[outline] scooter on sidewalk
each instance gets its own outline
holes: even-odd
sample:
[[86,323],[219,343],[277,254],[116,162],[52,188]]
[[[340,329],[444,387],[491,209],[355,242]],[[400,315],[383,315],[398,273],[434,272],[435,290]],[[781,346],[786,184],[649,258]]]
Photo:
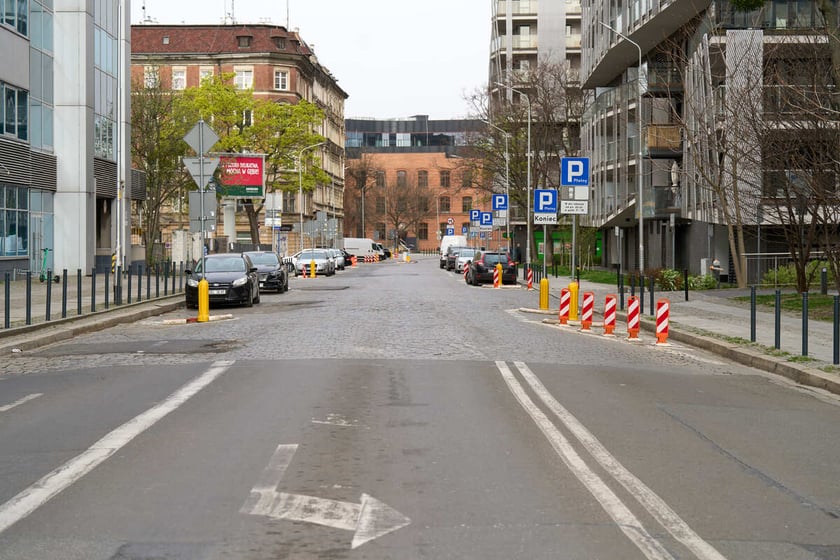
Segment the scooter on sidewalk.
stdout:
[[[47,267],[48,258],[48,254],[51,249],[47,248],[42,249],[43,255],[41,271],[39,275],[39,281],[42,283],[49,280],[48,272]],[[52,279],[53,282],[58,283],[60,282],[60,276],[56,275]]]

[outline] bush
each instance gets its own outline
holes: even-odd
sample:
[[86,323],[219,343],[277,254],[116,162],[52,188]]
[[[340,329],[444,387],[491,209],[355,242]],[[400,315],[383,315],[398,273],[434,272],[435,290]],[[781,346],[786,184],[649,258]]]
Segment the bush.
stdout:
[[689,289],[694,290],[703,290],[716,289],[718,285],[717,279],[711,275],[697,275],[689,277]]
[[656,283],[659,289],[665,291],[677,291],[683,289],[683,277],[680,271],[673,269],[660,269],[655,272]]

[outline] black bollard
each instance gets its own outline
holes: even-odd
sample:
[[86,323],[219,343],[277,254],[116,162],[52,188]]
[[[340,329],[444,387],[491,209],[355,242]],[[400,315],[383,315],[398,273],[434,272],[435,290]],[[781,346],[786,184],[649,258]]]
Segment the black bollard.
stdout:
[[650,301],[649,305],[650,309],[650,316],[656,316],[655,307],[655,278],[652,274],[649,279],[650,297]]
[[774,345],[775,343],[775,349],[780,350],[781,328],[781,291],[776,289],[775,294],[775,336]]
[[624,283],[625,282],[624,273],[619,276],[619,294],[620,310],[624,311],[625,307]]
[[25,325],[32,325],[32,317],[31,310],[32,296],[31,273],[29,270],[26,274],[26,290],[25,313]]
[[46,287],[45,316],[45,321],[49,322],[51,319],[52,288],[52,272],[49,268],[46,271],[46,276],[47,280],[45,285]]
[[122,305],[122,267],[117,265],[116,269],[115,284],[115,305]]
[[802,292],[802,356],[808,356],[808,292]]
[[91,311],[92,313],[96,311],[96,268],[94,267],[91,274],[91,301],[90,299],[91,307]]
[[151,299],[151,288],[150,290],[151,282],[151,268],[148,264],[146,267],[146,298],[147,300]]
[[836,365],[840,364],[840,295],[835,295],[833,299],[833,364]]
[[104,275],[104,307],[107,311],[110,306],[110,296],[109,292],[110,288],[110,273],[106,272]]
[[820,291],[821,295],[827,295],[828,291],[827,282],[827,268],[823,267],[820,274]]
[[142,264],[138,263],[137,268],[137,302],[142,301],[142,276],[143,278],[142,271]]
[[640,316],[644,314],[645,300],[645,290],[646,292],[645,279],[643,274],[639,273],[639,304],[640,302],[639,310]]
[[68,274],[67,269],[63,269],[62,274],[62,308],[61,317],[66,319],[67,315],[67,308],[68,290],[67,286],[68,278]]
[[126,275],[127,293],[127,303],[131,305],[132,299],[132,286],[131,267],[130,265]]
[[689,301],[689,273],[688,269],[684,269],[683,274],[684,295],[685,301]]
[[82,300],[82,274],[81,269],[77,269],[77,315],[81,316],[83,311],[82,310],[83,303]]
[[10,287],[11,277],[10,272],[5,272],[4,277],[4,328],[10,328],[10,299],[11,285]]
[[160,265],[156,263],[155,270],[155,298],[159,298],[160,296]]
[[750,342],[756,342],[756,287],[751,285],[750,290]]

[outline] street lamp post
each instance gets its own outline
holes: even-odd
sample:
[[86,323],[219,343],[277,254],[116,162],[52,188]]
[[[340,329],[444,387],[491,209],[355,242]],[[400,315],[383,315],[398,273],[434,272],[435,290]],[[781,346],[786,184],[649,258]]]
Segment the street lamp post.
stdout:
[[300,208],[299,214],[300,218],[300,249],[302,252],[304,248],[303,237],[304,234],[303,229],[304,220],[303,219],[303,210],[304,202],[302,184],[302,156],[305,151],[325,144],[327,142],[321,142],[302,148],[298,153],[299,188]]
[[530,269],[531,251],[531,166],[531,160],[532,156],[531,145],[531,105],[528,95],[522,91],[505,84],[499,82],[495,82],[496,85],[507,88],[512,91],[520,94],[526,100],[528,116],[527,129],[527,175],[526,228],[526,269]]
[[510,209],[509,186],[509,138],[510,134],[501,128],[488,121],[484,121],[486,124],[499,131],[504,135],[505,143],[505,191],[507,199],[508,207],[506,219],[506,232],[507,242],[510,248]]
[[602,21],[598,21],[601,25],[613,32],[636,47],[638,51],[637,96],[637,116],[639,137],[638,142],[637,165],[637,205],[639,213],[638,224],[638,232],[639,270],[640,274],[644,275],[644,244],[643,189],[643,173],[642,166],[644,129],[642,115],[642,50],[639,44],[617,30]]

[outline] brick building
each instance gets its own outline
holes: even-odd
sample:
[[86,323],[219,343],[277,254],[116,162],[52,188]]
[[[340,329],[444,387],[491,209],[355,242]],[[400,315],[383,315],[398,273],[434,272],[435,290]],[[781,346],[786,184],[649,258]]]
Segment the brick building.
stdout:
[[[346,226],[344,235],[372,238],[393,247],[397,244],[396,237],[416,250],[433,250],[439,247],[439,237],[444,234],[447,227],[454,228],[457,235],[469,226],[469,211],[474,208],[490,211],[490,203],[488,191],[468,154],[471,135],[483,133],[486,125],[479,120],[430,120],[423,114],[406,119],[350,119],[346,120],[347,140],[347,197],[345,203]],[[473,241],[476,245],[496,247],[498,234],[494,238],[476,236]],[[403,205],[405,211],[400,214],[398,205]]]
[[[347,96],[328,69],[319,63],[313,49],[303,40],[298,32],[268,24],[190,25],[167,25],[145,24],[132,26],[132,82],[156,79],[165,87],[175,91],[198,86],[204,76],[233,73],[236,86],[242,89],[252,88],[255,96],[285,103],[294,103],[306,99],[324,111],[324,119],[316,132],[325,137],[327,143],[316,151],[321,166],[331,178],[327,184],[317,185],[314,193],[304,193],[301,201],[297,191],[285,193],[282,203],[282,219],[284,224],[297,224],[301,207],[306,221],[310,221],[319,213],[325,213],[340,232],[343,228],[344,156],[345,139],[344,124],[344,102]],[[224,235],[231,242],[251,242],[246,216],[234,199],[228,199],[222,208],[223,223],[217,225],[217,235]],[[300,239],[297,230],[284,235],[289,248],[297,247]],[[261,243],[272,243],[272,230],[261,227]]]

